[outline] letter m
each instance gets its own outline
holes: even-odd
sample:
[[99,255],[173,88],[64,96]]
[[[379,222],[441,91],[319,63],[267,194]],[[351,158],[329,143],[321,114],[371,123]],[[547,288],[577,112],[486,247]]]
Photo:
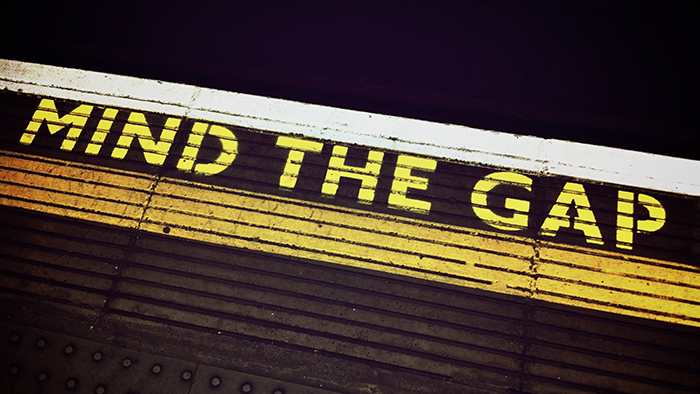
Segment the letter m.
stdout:
[[42,123],[46,121],[50,134],[55,134],[66,127],[71,126],[64,139],[61,146],[62,150],[72,151],[92,111],[93,106],[84,104],[79,106],[69,113],[60,118],[53,99],[42,99],[33,115],[31,120],[28,125],[25,132],[20,139],[20,143],[26,145],[30,145],[33,141]]

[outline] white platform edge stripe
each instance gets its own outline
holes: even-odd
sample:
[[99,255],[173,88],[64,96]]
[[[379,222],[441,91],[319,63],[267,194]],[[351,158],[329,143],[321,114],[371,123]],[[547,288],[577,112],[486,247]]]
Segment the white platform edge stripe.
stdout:
[[519,135],[460,126],[336,108],[146,79],[0,59],[0,88],[34,94],[201,119],[256,129],[291,134],[450,159],[466,162],[514,169],[545,175],[557,175],[695,196],[700,196],[700,161],[669,157],[660,155],[558,140]]

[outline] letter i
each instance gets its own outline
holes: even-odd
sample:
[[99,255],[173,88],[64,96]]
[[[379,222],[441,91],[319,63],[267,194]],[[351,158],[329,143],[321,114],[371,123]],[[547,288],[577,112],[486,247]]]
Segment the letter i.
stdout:
[[115,119],[118,113],[118,110],[110,108],[106,108],[100,121],[92,137],[91,141],[88,145],[85,152],[91,155],[97,155],[100,151],[107,134],[108,134]]

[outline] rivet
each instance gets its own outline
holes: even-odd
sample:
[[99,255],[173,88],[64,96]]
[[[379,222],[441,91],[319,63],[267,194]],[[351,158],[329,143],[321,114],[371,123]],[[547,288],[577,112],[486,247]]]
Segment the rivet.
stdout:
[[95,390],[95,394],[105,394],[106,392],[107,391],[105,386],[101,385],[99,385]]
[[131,359],[127,357],[128,358],[124,358],[122,362],[122,366],[125,368],[129,368],[132,364],[132,360]]
[[275,390],[273,394],[283,394],[285,393],[281,390]]
[[241,391],[244,393],[248,393],[252,391],[252,387],[251,384],[247,383],[246,383],[241,386]]
[[10,340],[12,342],[18,342],[20,338],[21,337],[17,334],[15,333],[11,335]]
[[103,353],[100,351],[98,351],[93,354],[93,359],[96,361],[100,361],[103,357]]
[[71,378],[66,383],[66,387],[70,389],[74,389],[75,388],[77,384],[76,380]]
[[36,342],[36,346],[39,348],[43,348],[46,344],[46,341],[44,339],[40,339]]
[[159,374],[162,370],[162,366],[158,364],[154,364],[151,369],[152,373],[155,374]]
[[221,383],[221,379],[218,377],[213,377],[210,382],[213,387],[218,387]]
[[37,377],[37,379],[39,382],[43,382],[47,380],[48,376],[45,372],[41,372]]
[[65,354],[69,355],[73,353],[75,349],[74,346],[70,345],[67,345],[64,350]]
[[182,379],[186,381],[191,379],[192,377],[192,372],[188,370],[186,370],[181,374]]
[[164,233],[168,234],[170,232],[170,228],[168,227],[164,227],[163,230]]
[[18,366],[12,365],[9,371],[11,375],[17,375],[19,373],[19,369]]

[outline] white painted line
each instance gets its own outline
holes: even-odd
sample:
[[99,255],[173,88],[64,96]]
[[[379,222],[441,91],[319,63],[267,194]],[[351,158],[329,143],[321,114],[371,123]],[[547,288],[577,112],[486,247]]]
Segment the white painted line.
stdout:
[[570,176],[582,179],[690,195],[700,197],[700,161],[691,160],[565,141],[510,134],[467,127],[329,107],[158,81],[0,59],[0,88],[39,95],[149,111],[225,123],[238,126],[375,147],[543,174]]

